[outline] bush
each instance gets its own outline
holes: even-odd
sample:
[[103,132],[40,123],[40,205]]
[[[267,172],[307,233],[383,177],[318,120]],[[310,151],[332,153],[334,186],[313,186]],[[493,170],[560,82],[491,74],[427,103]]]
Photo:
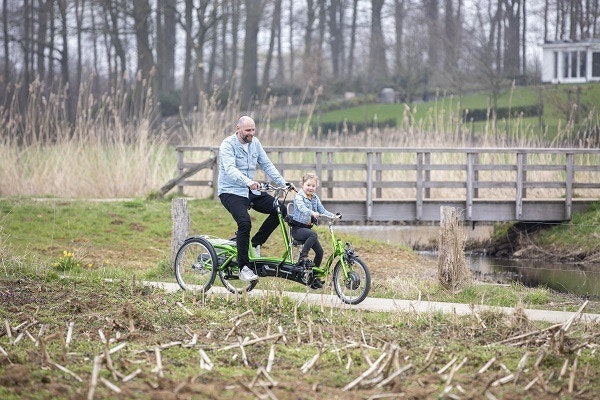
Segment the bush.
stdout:
[[320,133],[326,135],[333,132],[341,133],[346,130],[350,133],[357,134],[355,133],[363,132],[370,128],[397,127],[397,121],[394,117],[390,119],[366,122],[350,122],[346,121],[334,122],[326,122],[318,124],[314,124],[312,128],[312,133],[316,136]]
[[162,92],[159,97],[161,114],[164,117],[176,115],[179,113],[179,108],[181,104],[180,97],[180,92],[173,90],[168,92]]
[[[542,107],[537,105],[527,105],[529,106],[511,107],[500,107],[496,109],[496,115],[497,119],[524,117],[531,117],[541,115],[543,111]],[[492,114],[492,110],[485,108],[487,109],[466,109],[462,110],[463,120],[464,122],[479,121],[486,121]]]

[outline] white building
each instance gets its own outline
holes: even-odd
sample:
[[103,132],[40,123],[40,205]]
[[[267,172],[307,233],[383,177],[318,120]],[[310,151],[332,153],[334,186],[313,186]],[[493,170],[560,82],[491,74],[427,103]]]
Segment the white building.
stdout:
[[596,39],[589,39],[591,40],[572,42],[567,41],[555,42],[547,42],[542,45],[543,53],[542,82],[559,83],[580,83],[600,81],[600,40]]

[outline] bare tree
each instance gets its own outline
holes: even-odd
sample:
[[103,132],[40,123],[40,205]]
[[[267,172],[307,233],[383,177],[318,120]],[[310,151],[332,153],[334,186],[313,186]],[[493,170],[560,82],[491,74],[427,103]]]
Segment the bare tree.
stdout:
[[371,33],[369,59],[369,74],[370,86],[372,89],[376,88],[379,84],[386,81],[388,74],[388,70],[385,49],[386,47],[383,35],[381,20],[381,12],[384,4],[384,0],[372,0],[371,25]]
[[514,77],[519,74],[519,69],[521,65],[520,60],[520,52],[521,14],[521,0],[504,0],[504,14],[505,26],[504,33],[503,66],[505,74],[509,76]]
[[165,0],[157,3],[156,16],[156,47],[157,69],[157,85],[159,92],[167,90],[173,89],[175,84],[175,58],[176,36],[176,0]]
[[355,56],[357,28],[358,6],[358,0],[352,0],[352,11],[351,28],[350,37],[349,54],[349,58],[347,76],[350,79],[352,79],[354,74]]
[[11,80],[11,63],[9,38],[8,15],[8,0],[3,0],[2,7],[3,40],[4,60],[4,76],[3,83],[10,82]]
[[149,21],[151,10],[149,0],[133,0],[133,10],[134,30],[136,41],[137,57],[138,69],[141,73],[143,78],[148,78],[154,66],[154,59],[150,45],[150,34]]
[[405,21],[408,11],[407,9],[409,1],[407,0],[394,0],[394,20],[395,38],[394,55],[395,53],[394,62],[394,74],[398,77],[400,76],[403,68],[404,50],[403,46]]
[[344,8],[342,0],[331,0],[329,4],[328,11],[329,41],[331,53],[332,67],[332,72],[334,77],[340,77],[342,72],[341,68],[344,61],[344,32],[343,34]]
[[260,22],[262,15],[264,2],[260,0],[245,0],[245,28],[244,49],[241,88],[240,87],[242,108],[246,107],[250,108],[253,97],[257,95],[258,91],[257,74],[258,65],[257,42]]
[[270,83],[270,74],[271,66],[275,44],[276,39],[278,39],[280,35],[281,23],[281,6],[282,0],[274,0],[271,23],[270,34],[269,46],[266,55],[266,59],[263,71],[262,83],[263,91],[267,90]]

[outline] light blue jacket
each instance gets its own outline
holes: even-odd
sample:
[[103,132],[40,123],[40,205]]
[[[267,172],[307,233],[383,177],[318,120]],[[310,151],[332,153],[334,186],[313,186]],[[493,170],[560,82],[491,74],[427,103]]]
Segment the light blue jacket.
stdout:
[[[261,167],[265,174],[280,186],[284,186],[286,182],[267,155],[259,140],[255,136],[248,146],[247,152],[235,133],[223,140],[219,150],[219,165],[218,188],[218,195],[225,193],[233,194],[244,197],[248,197],[248,183],[254,180],[254,176],[257,164]],[[253,192],[258,194],[261,192],[255,191]]]
[[295,195],[293,203],[294,205],[292,218],[293,220],[307,225],[311,225],[311,212],[314,211],[323,214],[333,218],[333,214],[325,209],[317,195],[313,194],[310,200],[302,189]]

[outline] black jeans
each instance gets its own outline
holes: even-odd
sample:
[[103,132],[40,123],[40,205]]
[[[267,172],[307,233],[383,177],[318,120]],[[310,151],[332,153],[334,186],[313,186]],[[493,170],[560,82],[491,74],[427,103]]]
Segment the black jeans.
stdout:
[[311,248],[315,252],[314,263],[316,267],[319,267],[323,259],[324,251],[318,239],[317,232],[309,228],[300,227],[296,226],[292,226],[291,233],[292,237],[299,242],[303,242],[303,246],[300,254],[300,258],[307,257]]
[[[264,244],[270,235],[278,226],[277,210],[274,206],[275,198],[267,193],[262,193],[258,196],[249,191],[249,198],[227,193],[223,193],[219,197],[224,207],[230,212],[237,224],[236,245],[238,252],[237,260],[240,268],[245,265],[249,265],[249,258],[248,251],[250,242],[251,224],[251,220],[249,212],[249,206],[252,202],[252,208],[259,212],[270,215],[265,220],[257,232],[252,238],[252,246],[256,246]],[[287,211],[279,201],[279,206],[284,218],[287,214]]]

